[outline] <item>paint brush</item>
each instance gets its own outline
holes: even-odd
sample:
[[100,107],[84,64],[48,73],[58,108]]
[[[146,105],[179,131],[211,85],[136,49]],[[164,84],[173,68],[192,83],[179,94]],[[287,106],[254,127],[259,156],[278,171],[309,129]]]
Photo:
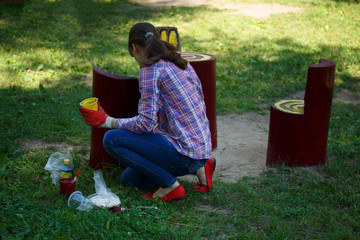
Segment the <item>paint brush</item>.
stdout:
[[81,169],[79,169],[75,177],[72,182],[74,182],[72,183],[76,182],[77,178],[81,171]]

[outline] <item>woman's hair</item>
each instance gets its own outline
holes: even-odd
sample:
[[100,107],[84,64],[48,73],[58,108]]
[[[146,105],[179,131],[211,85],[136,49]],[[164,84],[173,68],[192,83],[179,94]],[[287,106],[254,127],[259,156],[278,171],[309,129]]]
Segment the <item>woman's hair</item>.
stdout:
[[146,59],[139,65],[144,66],[149,66],[159,61],[159,59],[167,60],[172,62],[181,69],[185,70],[187,67],[187,60],[183,59],[177,51],[177,47],[167,42],[160,39],[159,34],[156,29],[152,24],[148,23],[136,23],[131,29],[129,33],[128,50],[131,56],[133,56],[132,49],[132,44],[136,44],[144,49]]

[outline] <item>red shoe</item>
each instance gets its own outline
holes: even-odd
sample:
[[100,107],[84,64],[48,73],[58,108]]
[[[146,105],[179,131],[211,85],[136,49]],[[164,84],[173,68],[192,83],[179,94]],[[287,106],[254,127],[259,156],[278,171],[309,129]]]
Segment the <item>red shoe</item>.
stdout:
[[207,185],[202,184],[200,183],[192,188],[195,190],[201,192],[206,192],[210,190],[211,188],[213,172],[215,171],[216,163],[216,159],[214,158],[210,158],[206,163],[204,167],[205,168],[205,172],[207,183]]
[[[185,196],[185,190],[182,185],[179,185],[178,187],[174,189],[170,192],[158,200],[161,201],[168,202],[170,201],[183,199]],[[150,193],[148,193],[142,194],[143,197],[147,199],[154,199],[153,196],[154,192]]]

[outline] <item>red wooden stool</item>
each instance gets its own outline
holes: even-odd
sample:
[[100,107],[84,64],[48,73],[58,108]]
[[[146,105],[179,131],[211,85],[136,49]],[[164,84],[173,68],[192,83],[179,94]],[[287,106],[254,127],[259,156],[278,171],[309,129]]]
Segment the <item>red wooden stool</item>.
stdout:
[[269,166],[280,163],[289,166],[310,166],[325,162],[326,158],[327,141],[331,108],[333,94],[335,67],[335,63],[325,59],[320,59],[319,64],[311,65],[308,68],[307,80],[304,100],[280,100],[271,105],[268,143],[266,165]]
[[206,108],[206,114],[209,121],[211,136],[212,145],[212,149],[217,149],[217,133],[216,110],[216,57],[213,55],[203,53],[187,52],[181,52],[181,56],[189,62],[194,69],[201,82],[204,96],[204,100]]
[[[108,73],[101,69],[93,67],[93,96],[98,98],[100,103],[106,113],[115,118],[129,118],[138,115],[138,101],[140,98],[138,79],[130,77],[120,76]],[[95,169],[101,169],[105,165],[116,165],[119,163],[112,156],[107,153],[103,146],[103,137],[109,129],[104,128],[92,127],[91,137],[90,166]]]

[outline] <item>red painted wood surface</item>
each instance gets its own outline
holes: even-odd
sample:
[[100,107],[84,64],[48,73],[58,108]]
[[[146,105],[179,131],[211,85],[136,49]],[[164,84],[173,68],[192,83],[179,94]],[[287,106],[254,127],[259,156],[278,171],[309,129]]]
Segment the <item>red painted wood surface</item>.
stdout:
[[[97,68],[93,68],[93,96],[98,98],[101,105],[108,114],[110,116],[117,118],[126,118],[135,116],[139,113],[137,107],[140,96],[138,88],[138,79],[129,77],[120,76],[108,73],[101,69]],[[212,144],[213,149],[217,147],[216,107],[216,57],[208,54],[188,53],[183,55],[190,63],[196,72],[202,84],[206,109],[206,113],[209,120]],[[117,165],[118,163],[114,158],[107,153],[103,146],[103,139],[104,135],[109,129],[100,128],[96,127],[92,127],[91,139],[90,164],[92,168],[97,169],[103,168],[106,165]]]
[[[184,58],[188,60],[193,67],[197,74],[201,82],[203,91],[206,108],[206,114],[209,121],[211,134],[212,146],[213,149],[217,148],[217,134],[216,111],[216,57],[209,54],[185,53],[189,55],[184,54]],[[190,57],[194,55],[196,57]]]
[[271,105],[268,146],[267,153],[266,165],[270,166],[279,163],[283,163],[288,166],[309,166],[324,163],[326,159],[327,141],[334,85],[335,63],[324,59],[320,59],[320,63],[309,66],[308,71],[305,95],[304,99],[305,105],[304,114],[293,114],[285,112]]
[[[108,115],[117,118],[129,118],[137,115],[138,111],[138,101],[140,98],[138,79],[129,77],[120,76],[108,73],[101,69],[97,68],[93,68],[93,96],[98,98],[101,105]],[[91,139],[90,162],[91,167],[95,169],[100,169],[107,165],[116,165],[119,163],[114,158],[107,153],[103,146],[103,140],[104,134],[111,129],[92,127]]]

